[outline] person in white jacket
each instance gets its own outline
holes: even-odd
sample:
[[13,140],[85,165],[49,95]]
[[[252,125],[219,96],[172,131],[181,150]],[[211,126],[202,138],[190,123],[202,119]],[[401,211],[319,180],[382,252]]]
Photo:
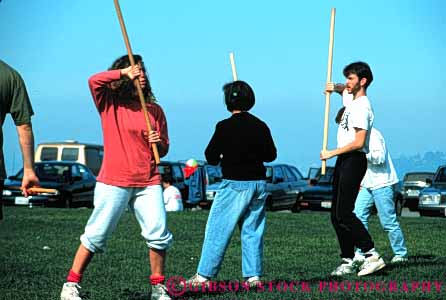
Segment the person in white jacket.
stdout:
[[183,211],[183,206],[182,197],[180,192],[178,188],[173,185],[173,180],[171,175],[167,174],[163,174],[162,177],[162,184],[164,189],[163,194],[165,209],[168,212]]
[[368,219],[375,204],[379,219],[384,230],[388,233],[388,237],[393,251],[395,255],[392,259],[390,263],[399,263],[407,261],[408,252],[402,231],[396,215],[394,197],[394,185],[399,181],[384,139],[382,135],[376,128],[372,128],[369,143],[369,152],[367,156],[368,165],[366,173],[361,184],[361,188],[356,200],[354,212],[367,229],[368,227]]

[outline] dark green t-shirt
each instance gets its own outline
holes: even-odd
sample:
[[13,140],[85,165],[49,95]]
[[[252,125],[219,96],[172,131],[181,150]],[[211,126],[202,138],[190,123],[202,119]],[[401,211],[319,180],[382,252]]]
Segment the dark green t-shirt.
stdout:
[[24,82],[19,73],[11,67],[1,60],[0,61],[0,136],[0,180],[6,178],[6,174],[3,151],[3,134],[2,127],[7,113],[10,113],[16,126],[30,123],[33,112],[32,108],[26,89]]

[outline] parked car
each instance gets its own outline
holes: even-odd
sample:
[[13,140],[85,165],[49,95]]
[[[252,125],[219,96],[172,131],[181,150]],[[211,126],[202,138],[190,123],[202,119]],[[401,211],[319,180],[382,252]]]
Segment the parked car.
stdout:
[[434,172],[411,172],[405,174],[402,185],[401,192],[404,202],[404,206],[408,207],[412,211],[416,211],[418,208],[419,197],[420,191],[424,188],[429,186],[428,180],[432,181],[435,174]]
[[431,185],[421,190],[419,197],[419,204],[418,208],[420,215],[424,216],[431,215],[437,215],[446,216],[446,165],[444,165],[439,167],[432,180],[427,179],[427,183]]
[[[294,212],[298,212],[299,208],[297,202],[300,194],[307,185],[306,179],[302,175],[298,169],[294,166],[286,164],[274,164],[266,166],[266,177],[267,177],[265,206],[267,210],[291,209]],[[219,183],[215,183],[208,186],[206,192],[207,201],[203,207],[210,207],[215,196],[219,189]]]
[[[206,209],[210,208],[213,200],[222,180],[223,175],[222,174],[221,167],[219,166],[210,165],[206,163],[202,166],[199,167],[198,172],[202,171],[202,175],[200,177],[204,178],[204,195],[198,194],[194,195],[194,200],[191,199],[191,202],[195,202],[201,207]],[[193,180],[196,178],[192,175],[191,180]]]
[[294,166],[287,164],[275,164],[271,165],[267,165],[266,170],[267,184],[266,188],[267,196],[265,204],[267,210],[289,209],[293,212],[299,212],[300,208],[298,204],[298,200],[303,191],[308,187],[308,183],[299,170]]
[[[299,205],[301,209],[311,209],[324,210],[331,209],[333,184],[334,167],[327,167],[325,176],[321,176],[320,168],[316,175],[315,175],[313,179],[310,179],[310,187],[303,192],[299,201]],[[403,198],[399,188],[400,184],[396,184],[394,188],[395,188],[394,197],[396,214],[400,216],[402,212],[403,202]],[[374,208],[373,212],[376,213],[376,208]]]
[[332,200],[332,189],[333,181],[334,167],[326,166],[326,175],[321,175],[321,168],[316,172],[310,168],[309,175],[309,182],[310,186],[303,191],[300,196],[299,201],[299,205],[300,209],[330,209]]
[[50,206],[69,207],[84,206],[93,207],[93,202],[94,190],[96,182],[96,178],[89,168],[81,164],[74,162],[47,161],[35,163],[35,171],[40,180],[40,184],[42,188],[49,188],[58,190],[56,195],[43,194],[24,197],[20,190],[14,189],[14,187],[20,187],[23,176],[23,169],[19,171],[16,175],[10,177],[4,182],[3,198],[2,202],[6,205],[37,205]]
[[95,176],[97,176],[100,170],[103,158],[103,145],[84,143],[78,142],[74,140],[68,140],[63,142],[56,142],[42,143],[37,145],[35,153],[35,162],[52,161],[70,161],[77,162],[86,166],[90,169]]

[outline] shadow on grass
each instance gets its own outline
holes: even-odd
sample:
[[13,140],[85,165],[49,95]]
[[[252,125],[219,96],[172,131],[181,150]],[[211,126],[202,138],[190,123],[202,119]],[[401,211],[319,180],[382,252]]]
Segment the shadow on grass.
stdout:
[[438,266],[442,264],[444,265],[446,262],[444,258],[435,256],[430,254],[424,254],[426,255],[422,255],[410,256],[407,258],[410,259],[406,262],[403,262],[394,264],[388,263],[384,270],[389,270],[389,271],[403,267],[416,266]]

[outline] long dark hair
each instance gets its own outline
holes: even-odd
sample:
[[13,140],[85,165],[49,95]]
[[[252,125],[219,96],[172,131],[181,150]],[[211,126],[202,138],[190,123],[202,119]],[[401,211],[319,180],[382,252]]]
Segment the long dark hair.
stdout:
[[[127,76],[123,76],[120,80],[113,82],[111,86],[113,91],[118,95],[120,99],[128,99],[134,97],[136,94],[136,89],[133,83]],[[146,81],[146,85],[143,89],[143,93],[146,102],[152,103],[158,101],[153,93],[148,76],[148,74],[145,68],[142,57],[140,55],[134,54],[133,56],[134,58],[135,64],[141,63],[142,67],[142,71],[144,71]],[[114,61],[109,70],[115,70],[127,68],[131,65],[128,55],[123,55]]]

